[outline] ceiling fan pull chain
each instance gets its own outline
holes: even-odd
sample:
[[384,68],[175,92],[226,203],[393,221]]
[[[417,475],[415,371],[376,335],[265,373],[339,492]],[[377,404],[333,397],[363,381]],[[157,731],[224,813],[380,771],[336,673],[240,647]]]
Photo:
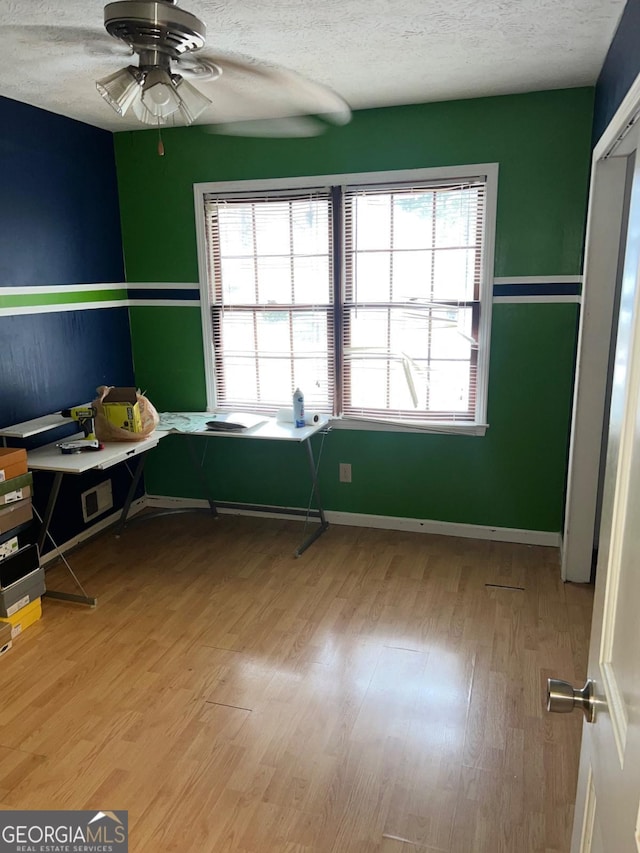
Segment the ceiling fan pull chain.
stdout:
[[164,156],[165,154],[164,144],[163,144],[161,128],[159,123],[158,130],[158,146],[157,148],[158,152],[158,156]]

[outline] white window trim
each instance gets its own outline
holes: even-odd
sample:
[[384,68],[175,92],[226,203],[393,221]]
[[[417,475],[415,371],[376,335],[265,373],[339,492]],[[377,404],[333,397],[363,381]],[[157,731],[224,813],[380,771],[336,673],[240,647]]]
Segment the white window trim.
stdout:
[[211,301],[208,283],[204,204],[204,195],[209,194],[272,190],[281,191],[356,184],[405,182],[463,178],[472,175],[486,175],[486,207],[481,304],[479,339],[483,342],[478,352],[477,394],[478,404],[476,421],[472,423],[382,423],[341,417],[329,419],[332,428],[368,431],[442,433],[451,434],[484,435],[487,427],[487,406],[495,243],[498,175],[499,169],[498,162],[433,168],[311,176],[196,183],[194,187],[195,218],[207,405],[208,412],[217,408],[213,359],[209,356],[211,335]]

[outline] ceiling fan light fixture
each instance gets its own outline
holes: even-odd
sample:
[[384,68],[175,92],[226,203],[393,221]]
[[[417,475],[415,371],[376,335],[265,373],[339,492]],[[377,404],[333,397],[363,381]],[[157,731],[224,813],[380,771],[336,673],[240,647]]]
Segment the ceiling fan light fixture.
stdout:
[[[212,103],[179,75],[171,74],[171,62],[205,45],[206,25],[194,15],[179,8],[174,0],[117,0],[106,5],[104,9],[105,28],[111,35],[127,44],[138,57],[139,67],[130,67],[98,82],[98,91],[122,117],[130,108],[141,123],[158,126],[166,124],[169,117],[178,115],[189,125]],[[207,69],[206,79],[214,79],[221,73],[218,67],[212,64]]]
[[162,126],[167,124],[167,116],[157,115],[150,111],[143,102],[141,98],[136,98],[133,103],[132,110],[137,119],[144,124],[150,125],[155,127]]
[[165,119],[179,110],[181,99],[177,92],[171,76],[167,71],[159,67],[153,67],[146,72],[141,99],[145,109],[154,116],[157,124],[157,118]]
[[196,88],[179,75],[173,75],[173,79],[176,93],[179,99],[179,107],[180,113],[187,125],[191,124],[201,115],[204,110],[212,104],[212,101],[204,95]]
[[124,116],[140,92],[141,88],[141,75],[138,69],[133,66],[129,66],[95,82],[97,90],[105,100],[120,116]]
[[[219,58],[199,54],[206,41],[206,27],[203,21],[177,6],[177,0],[113,0],[104,6],[104,24],[108,33],[126,45],[137,57],[138,65],[125,68],[95,83],[100,94],[121,117],[130,112],[143,124],[158,127],[166,125],[194,124],[213,102],[196,87],[200,82],[209,83],[230,71],[229,85],[222,89],[222,108],[218,105],[219,116],[226,110],[235,115],[235,96],[245,101],[246,120],[216,121],[216,132],[245,136],[284,137],[305,137],[318,135],[330,127],[347,124],[352,116],[349,106],[341,97],[326,87],[283,69],[227,56]],[[268,99],[273,99],[273,117],[262,118]],[[198,79],[194,87],[182,74]],[[246,83],[256,83],[256,91],[250,90]],[[234,79],[235,75],[244,77],[244,84]]]

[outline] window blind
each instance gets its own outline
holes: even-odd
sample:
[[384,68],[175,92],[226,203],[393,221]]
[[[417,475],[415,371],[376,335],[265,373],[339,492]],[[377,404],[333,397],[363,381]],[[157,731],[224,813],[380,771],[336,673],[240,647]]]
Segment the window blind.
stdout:
[[342,413],[347,416],[386,421],[472,422],[475,418],[485,205],[485,181],[481,176],[460,181],[386,187],[346,187],[344,195],[344,294],[342,308],[342,336],[343,366],[340,391]]
[[309,192],[241,195],[226,197],[205,196],[205,219],[216,395],[216,404],[222,408],[241,409],[270,413],[291,405],[291,391],[297,386],[304,389],[307,409],[332,412],[335,393],[333,258],[333,228],[329,189],[320,189]]

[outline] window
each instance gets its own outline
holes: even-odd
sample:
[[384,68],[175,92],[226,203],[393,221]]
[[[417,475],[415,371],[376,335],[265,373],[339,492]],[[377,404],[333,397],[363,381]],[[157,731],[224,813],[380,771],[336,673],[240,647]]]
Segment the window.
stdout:
[[484,426],[491,298],[496,166],[484,167],[485,173],[472,174],[456,168],[443,175],[378,176],[355,182],[350,175],[322,184],[300,186],[304,181],[261,182],[248,192],[237,185],[201,185],[196,187],[202,291],[209,309],[203,321],[210,407],[272,412],[291,405],[291,394],[296,385],[304,391],[306,409],[323,411],[352,422],[466,431]]
[[332,221],[329,193],[319,192],[252,197],[206,199],[207,269],[210,297],[216,405],[225,408],[271,412],[291,404],[291,394],[297,385],[304,391],[306,408],[332,412],[334,395],[334,327]]

